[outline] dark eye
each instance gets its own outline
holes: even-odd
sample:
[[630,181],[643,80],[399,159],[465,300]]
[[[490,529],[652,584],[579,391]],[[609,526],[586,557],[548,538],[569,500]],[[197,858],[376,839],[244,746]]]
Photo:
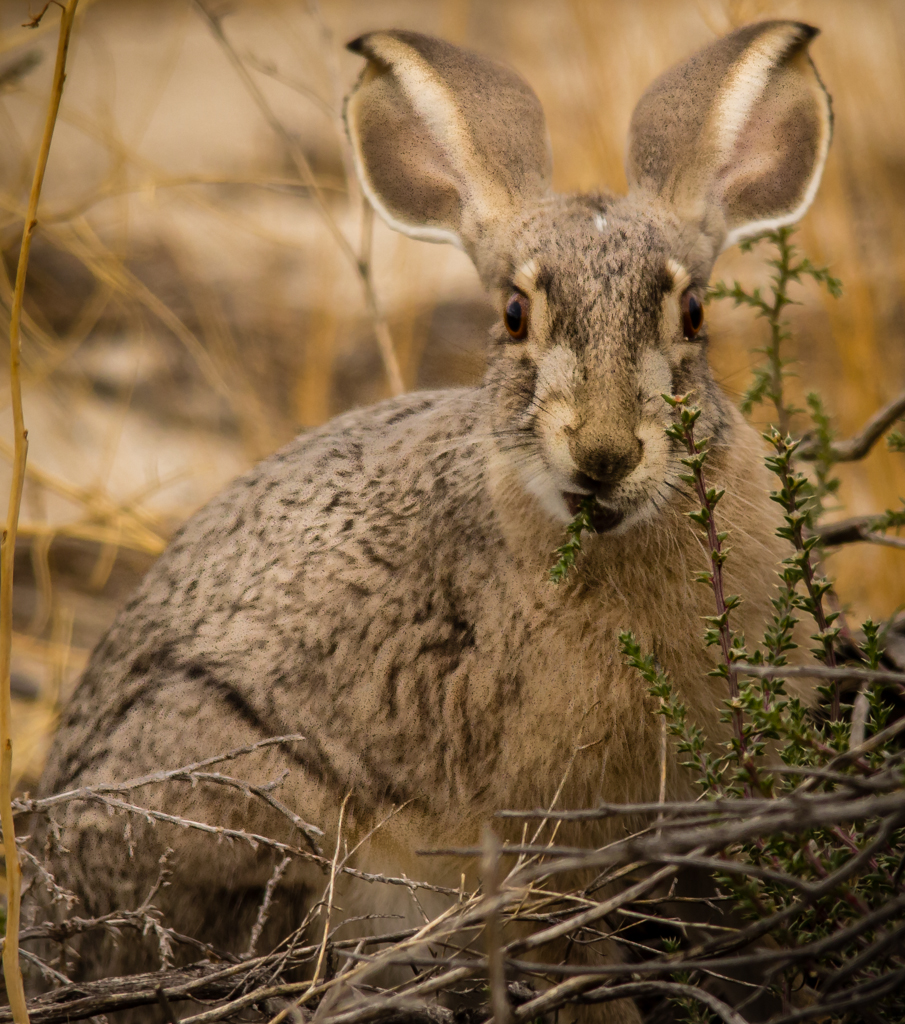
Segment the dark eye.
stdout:
[[689,289],[683,293],[681,301],[683,334],[685,339],[690,341],[699,333],[704,321],[704,309],[701,300],[693,290]]
[[505,325],[510,336],[515,340],[520,340],[524,338],[527,332],[528,324],[529,300],[525,295],[515,292],[510,297],[505,307],[504,316]]

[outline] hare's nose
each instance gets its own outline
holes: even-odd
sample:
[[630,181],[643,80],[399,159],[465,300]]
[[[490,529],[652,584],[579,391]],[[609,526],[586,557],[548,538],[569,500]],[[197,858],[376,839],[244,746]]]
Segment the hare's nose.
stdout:
[[574,446],[573,457],[576,467],[574,477],[576,485],[600,496],[604,495],[636,468],[641,460],[643,452],[643,442],[633,436],[617,447],[598,448],[593,450],[584,449],[580,444]]

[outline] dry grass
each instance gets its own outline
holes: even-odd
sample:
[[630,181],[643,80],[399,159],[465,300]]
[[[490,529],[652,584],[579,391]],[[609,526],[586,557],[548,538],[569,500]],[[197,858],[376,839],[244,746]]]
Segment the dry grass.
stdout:
[[[39,700],[15,704],[16,777],[33,784],[58,704],[117,604],[177,524],[232,476],[294,434],[353,404],[378,400],[390,390],[360,281],[285,148],[195,8],[182,0],[83,1],[42,209],[23,324],[23,356],[31,452],[22,519],[14,665],[39,691]],[[460,0],[360,3],[335,1],[323,4],[235,3],[222,28],[311,173],[329,215],[356,251],[360,247],[361,200],[350,181],[336,113],[359,64],[340,44],[364,30],[395,24],[442,35],[509,61],[531,81],[548,111],[559,189],[623,188],[624,138],[632,106],[650,79],[667,65],[735,24],[767,16],[798,17],[824,28],[813,54],[835,99],[836,137],[822,189],[800,238],[813,259],[829,263],[847,289],[839,302],[807,288],[795,313],[801,392],[818,388],[848,435],[905,382],[905,202],[905,77],[900,58],[905,38],[905,8],[895,0],[764,2],[580,0],[465,3]],[[371,249],[374,290],[384,309],[406,387],[478,378],[487,314],[472,270],[462,253],[409,241],[375,224]],[[0,10],[0,145],[0,307],[10,306],[12,257],[18,243],[52,62],[53,31],[23,29],[29,4],[14,0]],[[841,597],[860,615],[885,616],[905,600],[902,553],[856,544],[831,558]],[[846,467],[841,515],[885,509],[905,493],[904,463],[879,448],[863,463]],[[715,362],[727,389],[742,392],[760,334],[744,312],[714,308]],[[726,254],[715,275],[755,282],[766,274],[758,258]]]

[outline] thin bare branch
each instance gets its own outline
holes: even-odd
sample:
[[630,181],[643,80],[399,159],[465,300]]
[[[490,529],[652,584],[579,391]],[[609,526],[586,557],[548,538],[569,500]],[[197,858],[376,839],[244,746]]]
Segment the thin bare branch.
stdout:
[[196,5],[209,26],[213,35],[242,81],[244,86],[271,128],[280,140],[302,183],[308,188],[315,207],[337,245],[355,273],[361,285],[368,313],[371,318],[391,392],[395,395],[403,394],[405,388],[398,359],[386,319],[379,305],[368,265],[359,259],[331,213],[316,178],[302,149],[278,118],[241,58],[224,32],[221,18],[211,12],[201,0],[195,0]]
[[785,666],[753,665],[747,662],[739,661],[736,666],[747,675],[765,679],[798,677],[834,680],[861,680],[873,682],[905,683],[905,672],[881,669],[875,670],[853,667],[831,667],[820,664],[796,666]]
[[818,525],[812,532],[825,546],[840,546],[845,544],[863,542],[874,543],[897,548],[905,548],[905,539],[878,532],[876,526],[884,517],[873,515],[867,515],[847,518],[836,522]]
[[168,781],[207,782],[238,789],[247,795],[257,796],[289,819],[303,833],[316,854],[322,853],[315,840],[324,836],[322,829],[307,822],[271,794],[270,787],[258,786],[218,773],[206,773],[202,769],[255,752],[263,748],[304,740],[302,734],[289,734],[281,736],[270,737],[252,744],[231,750],[176,769],[160,771],[121,782],[103,783],[68,791],[40,799],[15,801],[14,808],[19,813],[45,812],[58,805],[75,800],[91,799],[105,795],[126,793],[142,787],[164,783]]
[[749,1024],[746,1020],[724,1002],[700,987],[672,982],[635,982],[609,987],[595,987],[592,979],[584,977],[556,986],[515,1010],[516,1020],[530,1020],[538,1018],[550,1010],[558,1008],[567,1002],[600,1003],[653,995],[683,997],[703,1004],[727,1024]]
[[267,883],[262,901],[259,907],[257,916],[252,929],[246,953],[249,957],[253,956],[267,920],[273,900],[273,894],[291,860],[288,856],[284,856],[276,866]]
[[[495,906],[488,915],[485,930],[486,937],[488,970],[494,1024],[510,1024],[511,1014],[506,986],[500,927],[499,913]],[[492,902],[499,892],[500,854],[500,842],[489,827],[485,827],[483,840],[484,852],[482,860],[482,875],[486,894]]]
[[47,112],[27,206],[19,255],[10,318],[10,384],[12,399],[14,454],[7,518],[0,547],[0,821],[3,831],[6,882],[6,939],[3,951],[3,971],[7,994],[16,1024],[26,1024],[29,1020],[19,959],[18,935],[20,923],[21,873],[15,836],[11,797],[12,760],[10,674],[12,627],[13,576],[17,530],[25,476],[28,444],[24,419],[20,370],[21,350],[21,319],[32,239],[37,223],[37,210],[64,85],[66,61],[78,0],[68,0],[61,17],[56,58]]
[[[876,443],[893,425],[897,421],[905,416],[905,389],[879,410],[869,419],[860,432],[849,439],[833,443],[828,453],[834,462],[856,461],[865,457]],[[796,451],[797,458],[813,461],[821,457],[822,451],[815,438],[806,437]]]

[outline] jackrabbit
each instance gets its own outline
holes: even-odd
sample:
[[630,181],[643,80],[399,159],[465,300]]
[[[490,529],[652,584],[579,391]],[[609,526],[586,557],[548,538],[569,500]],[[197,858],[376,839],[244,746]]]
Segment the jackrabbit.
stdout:
[[[814,197],[831,138],[831,103],[807,54],[814,28],[772,20],[736,30],[657,79],[638,104],[630,127],[627,195],[554,195],[545,119],[535,94],[513,71],[440,40],[405,31],[374,32],[349,44],[367,62],[344,113],[366,196],[391,226],[416,238],[459,245],[470,256],[500,315],[490,337],[487,375],[480,387],[409,395],[345,415],[302,436],[237,481],[185,525],[101,642],[65,714],[41,788],[46,793],[173,767],[269,736],[300,732],[305,739],[256,751],[236,773],[259,784],[286,773],[279,799],[334,840],[339,809],[348,793],[343,834],[354,840],[393,807],[405,806],[356,854],[356,867],[458,884],[460,867],[414,857],[419,847],[474,843],[495,809],[546,806],[565,776],[560,806],[657,799],[660,727],[643,686],[618,653],[617,634],[628,627],[656,651],[694,717],[711,737],[722,735],[718,709],[726,694],[698,640],[712,598],[689,578],[707,559],[685,513],[692,505],[677,483],[683,451],[663,433],[668,414],[660,394],[693,392],[703,411],[698,435],[713,439],[708,474],[727,492],[718,512],[731,537],[730,588],[746,597],[735,619],[749,637],[759,636],[770,611],[774,567],[783,556],[759,440],[716,385],[708,367],[703,295],[716,254],[740,239],[799,219]],[[144,899],[165,847],[173,847],[171,885],[155,898],[179,931],[242,950],[273,858],[178,828],[132,821],[131,855],[122,839],[123,821],[90,804],[68,804],[56,873],[94,915]],[[175,781],[141,793],[169,813],[300,842],[286,818],[219,786]],[[556,587],[548,578],[552,554],[584,495],[596,498],[594,527],[568,581]],[[321,870],[300,862],[287,873],[272,923],[275,933],[292,929],[323,882]],[[352,882],[339,899],[345,913],[413,913],[407,891]],[[117,970],[110,948],[85,944],[86,970]],[[670,769],[670,796],[685,794],[683,778]],[[610,1008],[610,1020],[635,1020],[633,1008]],[[599,842],[623,826],[603,823]]]

